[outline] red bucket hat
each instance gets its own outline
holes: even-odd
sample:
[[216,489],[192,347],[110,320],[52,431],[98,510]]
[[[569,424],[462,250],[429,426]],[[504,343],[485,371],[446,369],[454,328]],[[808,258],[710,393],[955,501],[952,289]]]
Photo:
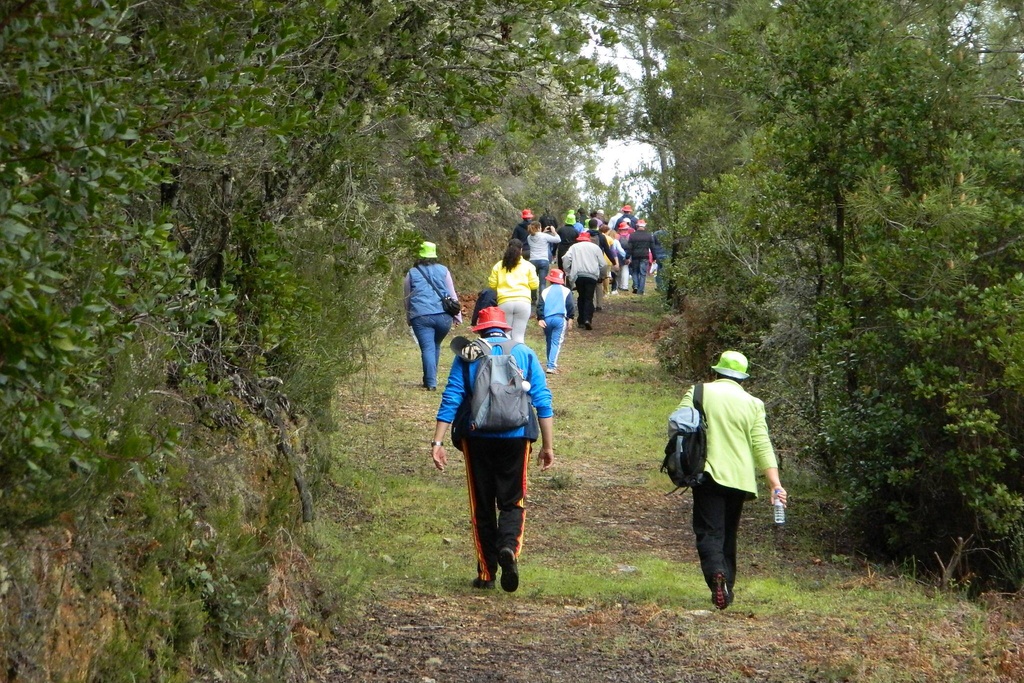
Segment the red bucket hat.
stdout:
[[647,223],[644,219],[639,219],[637,222],[637,226],[640,227],[646,227]]
[[505,313],[500,308],[491,306],[483,309],[479,313],[477,325],[470,327],[472,331],[477,332],[492,328],[498,328],[508,330],[513,329],[506,321]]
[[627,204],[623,206],[621,210],[624,212],[631,212],[632,210],[632,206]]
[[534,218],[534,216],[531,210],[527,208],[527,209],[522,210],[521,215],[522,219],[530,219]]
[[551,269],[550,273],[544,279],[555,284],[564,285],[564,272],[559,269]]
[[587,242],[591,241],[591,236],[588,231],[582,231],[577,238],[576,242]]

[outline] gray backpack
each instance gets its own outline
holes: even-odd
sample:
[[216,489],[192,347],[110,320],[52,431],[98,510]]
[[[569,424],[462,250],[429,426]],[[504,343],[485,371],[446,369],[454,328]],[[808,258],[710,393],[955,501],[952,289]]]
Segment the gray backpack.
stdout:
[[[501,432],[528,425],[530,414],[529,383],[525,379],[511,351],[517,343],[511,340],[492,343],[483,338],[473,342],[482,346],[482,355],[471,393],[470,432]],[[501,349],[501,355],[492,355],[491,350],[495,345]]]

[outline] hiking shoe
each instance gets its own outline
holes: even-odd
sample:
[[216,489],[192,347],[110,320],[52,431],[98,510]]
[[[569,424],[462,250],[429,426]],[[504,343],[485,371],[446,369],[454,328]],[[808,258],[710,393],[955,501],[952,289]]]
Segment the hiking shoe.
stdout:
[[588,322],[583,323],[584,328],[587,330],[593,330],[591,322],[588,321]]
[[731,602],[731,597],[724,574],[720,573],[716,573],[713,578],[712,595],[712,601],[716,608],[720,610],[726,609]]
[[472,583],[472,587],[478,589],[494,589],[496,583],[492,580],[484,580],[478,577],[474,579]]
[[513,592],[517,590],[519,583],[519,578],[517,562],[514,552],[511,548],[505,548],[499,549],[498,562],[502,570],[500,580],[502,589],[507,592]]

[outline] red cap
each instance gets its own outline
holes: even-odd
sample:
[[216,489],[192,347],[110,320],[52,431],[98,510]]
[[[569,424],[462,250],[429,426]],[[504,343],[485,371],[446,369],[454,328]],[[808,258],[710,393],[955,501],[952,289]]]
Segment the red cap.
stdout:
[[478,317],[478,324],[471,328],[472,331],[477,332],[492,328],[498,328],[508,330],[513,329],[506,321],[506,317],[504,311],[497,307],[487,307],[480,311]]
[[555,284],[564,285],[564,272],[559,269],[551,269],[550,273],[544,279]]
[[639,219],[637,222],[637,226],[640,227],[644,227],[648,224],[647,223],[644,219]]
[[522,209],[521,216],[524,219],[530,219],[534,218],[532,211],[528,208],[523,210]]
[[632,207],[628,204],[623,206],[621,210],[624,212],[630,212],[632,211]]
[[591,236],[588,231],[582,231],[577,238],[576,242],[587,242],[591,241]]

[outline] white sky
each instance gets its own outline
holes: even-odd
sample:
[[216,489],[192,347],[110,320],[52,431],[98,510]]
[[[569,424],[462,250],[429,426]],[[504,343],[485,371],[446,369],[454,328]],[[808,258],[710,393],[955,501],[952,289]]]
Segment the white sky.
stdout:
[[[599,151],[600,161],[596,169],[596,175],[604,183],[608,185],[616,175],[623,176],[657,160],[657,153],[654,147],[645,143],[627,139],[611,139]],[[628,92],[641,77],[640,65],[619,44],[609,49],[595,45],[594,49],[600,60],[614,63],[625,77],[619,76],[627,91],[626,106],[630,107]],[[629,183],[632,201],[639,204],[649,196],[651,189],[648,182],[640,183]]]

